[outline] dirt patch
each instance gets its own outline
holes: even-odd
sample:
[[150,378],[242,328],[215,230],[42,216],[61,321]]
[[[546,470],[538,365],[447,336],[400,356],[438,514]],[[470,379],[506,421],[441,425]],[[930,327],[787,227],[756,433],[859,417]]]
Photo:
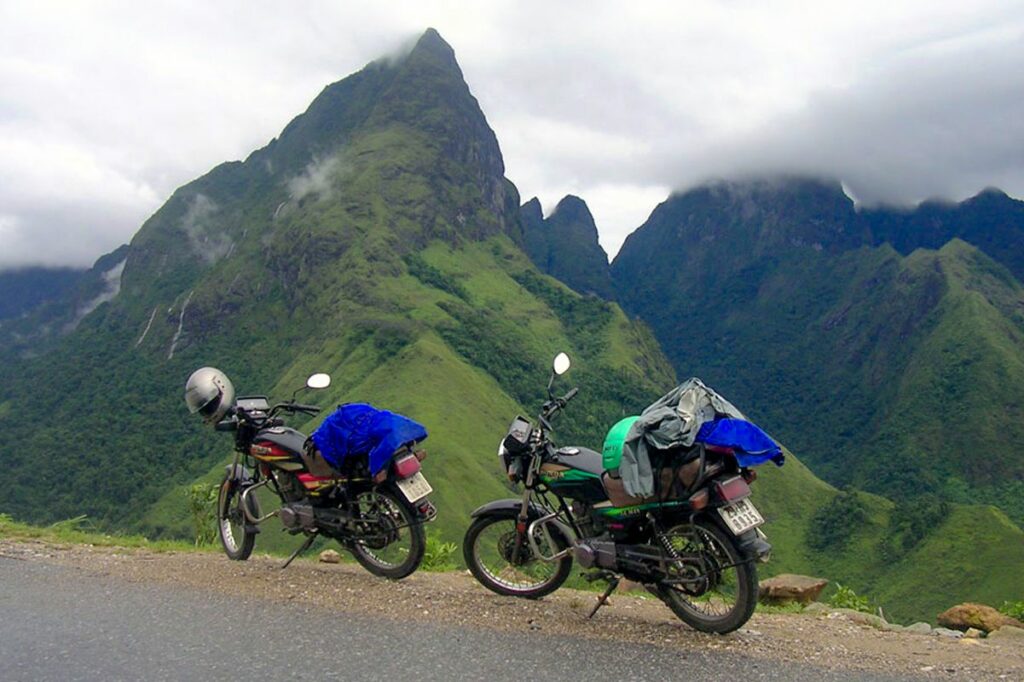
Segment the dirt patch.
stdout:
[[201,552],[159,553],[143,550],[0,539],[0,557],[59,565],[140,584],[168,584],[243,597],[295,602],[319,607],[369,615],[464,625],[505,631],[530,632],[652,644],[680,650],[717,650],[758,658],[818,665],[834,670],[867,671],[957,679],[1024,680],[1024,648],[1020,644],[881,631],[832,615],[755,615],[744,628],[728,636],[699,634],[680,622],[657,600],[619,593],[592,621],[585,618],[597,598],[594,593],[565,589],[537,602],[498,596],[484,589],[466,573],[417,573],[400,582],[390,582],[370,575],[355,564],[321,564],[310,559],[297,561],[285,571],[278,570],[282,559],[258,555],[246,562],[231,562],[221,554]]

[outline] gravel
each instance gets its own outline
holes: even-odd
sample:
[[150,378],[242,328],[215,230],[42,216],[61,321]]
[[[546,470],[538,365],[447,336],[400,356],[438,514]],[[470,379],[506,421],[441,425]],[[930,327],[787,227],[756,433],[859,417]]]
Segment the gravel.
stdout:
[[376,578],[352,563],[318,564],[315,557],[297,560],[285,571],[278,570],[283,559],[256,555],[247,562],[231,562],[221,554],[206,552],[156,553],[145,550],[56,544],[0,539],[0,557],[62,567],[85,577],[101,577],[152,589],[172,588],[215,599],[230,597],[307,609],[342,611],[348,616],[388,620],[411,627],[418,623],[457,628],[475,633],[511,633],[542,639],[568,637],[613,646],[629,645],[652,648],[675,656],[737,658],[767,671],[779,668],[793,671],[814,669],[847,677],[886,679],[921,677],[945,679],[1024,680],[1024,647],[1017,640],[995,641],[927,636],[910,632],[884,632],[869,625],[857,624],[832,611],[809,614],[755,615],[745,627],[727,636],[699,634],[680,622],[658,600],[617,593],[592,621],[585,618],[597,597],[594,593],[563,589],[542,600],[532,601],[504,597],[488,592],[466,573],[417,573],[398,583]]

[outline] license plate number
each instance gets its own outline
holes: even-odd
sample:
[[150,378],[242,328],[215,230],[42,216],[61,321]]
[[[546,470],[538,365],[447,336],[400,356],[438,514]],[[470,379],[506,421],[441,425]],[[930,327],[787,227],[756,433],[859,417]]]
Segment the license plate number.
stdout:
[[416,502],[432,492],[432,487],[422,473],[418,472],[411,477],[397,481],[398,487],[409,502]]
[[734,535],[738,535],[764,524],[764,519],[749,499],[741,499],[727,506],[718,508],[718,513]]

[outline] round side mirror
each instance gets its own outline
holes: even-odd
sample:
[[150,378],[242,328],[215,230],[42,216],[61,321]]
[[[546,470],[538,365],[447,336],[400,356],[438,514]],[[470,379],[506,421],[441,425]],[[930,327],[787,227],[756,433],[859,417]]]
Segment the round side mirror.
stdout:
[[571,365],[570,359],[566,353],[561,352],[554,358],[553,365],[553,370],[556,375],[561,375],[568,371]]
[[306,386],[311,389],[322,389],[328,387],[331,383],[331,376],[325,373],[317,373],[312,375],[307,379]]

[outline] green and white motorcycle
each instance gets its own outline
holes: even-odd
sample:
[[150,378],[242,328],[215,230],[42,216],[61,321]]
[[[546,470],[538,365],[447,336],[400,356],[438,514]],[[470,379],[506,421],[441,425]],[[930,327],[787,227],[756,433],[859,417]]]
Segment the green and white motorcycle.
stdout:
[[521,498],[497,500],[475,510],[463,541],[464,558],[475,579],[498,594],[537,599],[558,589],[570,575],[574,559],[587,571],[585,579],[607,581],[609,586],[590,613],[592,618],[623,577],[642,584],[665,603],[680,619],[701,632],[728,633],[741,627],[755,610],[758,589],[756,563],[768,560],[772,548],[759,528],[764,520],[749,499],[754,472],[739,465],[732,451],[698,444],[678,451],[663,451],[656,472],[659,494],[651,499],[628,496],[617,473],[625,436],[636,416],[617,423],[609,433],[601,453],[582,447],[555,447],[550,440],[552,419],[578,394],[576,387],[560,398],[550,393],[555,378],[569,370],[570,360],[563,352],[555,358],[548,396],[535,423],[516,416],[498,451],[509,480],[524,487]]

